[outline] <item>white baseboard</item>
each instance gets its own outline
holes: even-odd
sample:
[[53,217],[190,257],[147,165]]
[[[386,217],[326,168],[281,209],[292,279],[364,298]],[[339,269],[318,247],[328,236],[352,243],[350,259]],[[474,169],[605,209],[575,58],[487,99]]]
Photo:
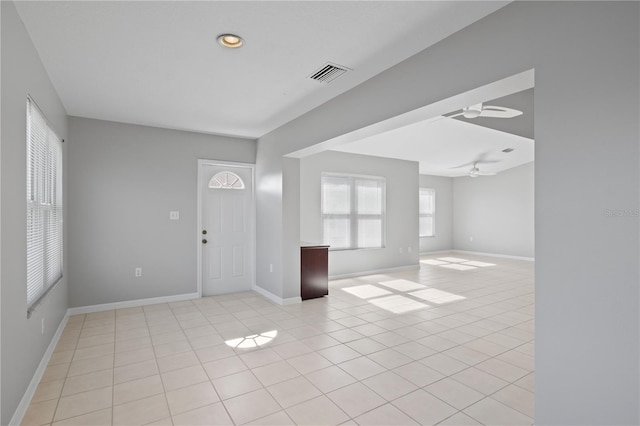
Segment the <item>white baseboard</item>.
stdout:
[[372,270],[356,272],[329,276],[329,280],[335,280],[362,276],[378,274],[400,272],[410,270],[415,270],[420,269],[419,263],[416,265],[409,265],[405,266]]
[[33,376],[14,414],[9,423],[10,426],[20,425],[35,393],[42,377],[47,367],[53,353],[68,321],[69,313],[67,310],[59,325]]
[[477,255],[484,256],[502,258],[520,260],[531,261],[535,261],[535,257],[527,257],[507,255],[491,253],[480,252],[460,250],[449,250],[452,252],[467,254]]
[[420,252],[420,255],[429,255],[445,253],[449,253],[455,250],[451,249],[448,249],[450,250],[429,251],[426,251]]
[[109,310],[135,307],[154,304],[174,302],[189,300],[200,298],[200,294],[196,293],[191,293],[151,298],[117,302],[80,307],[68,308],[68,314],[71,315],[99,312]]
[[301,303],[301,297],[297,297],[287,298],[284,299],[256,285],[252,286],[252,290],[256,292],[270,300],[280,305],[286,305],[298,303]]

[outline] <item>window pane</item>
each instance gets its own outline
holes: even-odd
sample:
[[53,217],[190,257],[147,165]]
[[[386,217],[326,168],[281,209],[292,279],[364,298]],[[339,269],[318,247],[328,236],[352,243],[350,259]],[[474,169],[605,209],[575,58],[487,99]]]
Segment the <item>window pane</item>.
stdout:
[[349,180],[345,178],[324,176],[322,179],[322,202],[323,200],[322,211],[325,214],[349,214],[351,209]]
[[324,244],[329,245],[334,249],[341,248],[349,248],[350,244],[350,218],[325,218],[324,221],[323,228]]
[[363,248],[382,247],[382,219],[358,219],[358,247]]
[[382,182],[373,180],[356,180],[357,206],[357,214],[382,214],[383,207],[382,196]]
[[435,192],[431,189],[420,189],[419,206],[419,212],[422,214],[432,214],[435,208],[434,204],[435,198]]
[[432,236],[434,235],[433,224],[433,217],[420,217],[419,222],[420,236]]

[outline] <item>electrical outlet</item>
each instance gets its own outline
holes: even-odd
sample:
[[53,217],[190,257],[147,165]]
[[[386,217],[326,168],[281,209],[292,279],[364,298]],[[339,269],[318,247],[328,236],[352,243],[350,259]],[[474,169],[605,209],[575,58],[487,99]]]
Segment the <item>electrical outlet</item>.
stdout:
[[470,236],[469,239],[470,242],[473,242],[473,236]]
[[271,273],[273,273],[273,264],[270,264],[269,268]]
[[179,211],[170,211],[170,215],[169,216],[170,220],[179,220],[180,216],[179,215]]
[[45,320],[43,317],[41,320],[41,334],[44,334],[44,324]]
[[399,253],[403,254],[401,253],[403,253],[403,249],[401,246],[399,249]]
[[135,277],[142,277],[142,268],[140,267],[136,267],[135,270]]
[[412,251],[412,247],[409,246],[408,249],[408,253],[411,253]]

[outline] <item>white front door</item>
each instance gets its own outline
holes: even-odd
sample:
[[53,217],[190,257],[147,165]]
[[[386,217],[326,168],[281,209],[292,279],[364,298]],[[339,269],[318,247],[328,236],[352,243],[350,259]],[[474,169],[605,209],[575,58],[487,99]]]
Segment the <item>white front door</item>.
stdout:
[[249,167],[200,162],[201,227],[200,231],[202,288],[203,296],[245,291],[251,290],[254,273],[254,240],[253,169]]

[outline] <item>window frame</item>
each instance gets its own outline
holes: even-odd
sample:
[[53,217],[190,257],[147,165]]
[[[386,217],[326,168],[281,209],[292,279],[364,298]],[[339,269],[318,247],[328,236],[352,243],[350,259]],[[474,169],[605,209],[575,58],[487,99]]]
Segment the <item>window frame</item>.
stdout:
[[[386,178],[381,176],[377,176],[353,174],[326,172],[321,172],[320,194],[320,219],[321,237],[323,244],[329,244],[329,251],[367,250],[384,249],[386,246]],[[349,213],[324,213],[324,177],[333,178],[344,179],[348,182],[349,188]],[[357,209],[357,181],[374,181],[381,186],[381,205],[379,214],[367,213],[358,214]],[[324,224],[326,219],[349,219],[349,246],[345,247],[332,247],[325,239],[325,226]],[[381,220],[381,237],[380,246],[358,246],[358,224],[360,219],[379,219]]]
[[[26,188],[25,192],[26,222],[25,230],[26,246],[26,272],[25,295],[28,319],[46,297],[64,278],[64,228],[63,169],[64,165],[62,140],[57,134],[43,112],[29,94],[26,103],[26,135],[25,140],[26,156]],[[41,133],[39,137],[34,135],[35,131]]]
[[[418,205],[419,209],[418,215],[419,219],[419,238],[431,238],[436,236],[436,223],[435,219],[436,211],[436,192],[434,188],[424,187],[419,187],[419,201]],[[428,192],[432,195],[432,208],[431,212],[422,212],[420,208],[420,199],[423,195],[423,192]],[[431,234],[423,234],[422,230],[420,226],[420,218],[431,218],[432,222],[431,230]]]

